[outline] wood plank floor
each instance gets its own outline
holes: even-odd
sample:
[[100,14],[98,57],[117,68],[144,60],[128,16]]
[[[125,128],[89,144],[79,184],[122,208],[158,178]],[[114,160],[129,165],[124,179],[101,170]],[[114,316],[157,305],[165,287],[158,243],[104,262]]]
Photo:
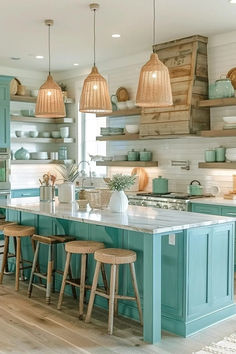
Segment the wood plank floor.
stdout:
[[148,345],[142,341],[142,328],[138,323],[121,317],[116,318],[114,324],[114,335],[110,337],[107,333],[107,312],[103,310],[95,308],[93,315],[92,322],[88,324],[78,320],[78,304],[73,298],[66,296],[61,312],[56,309],[58,294],[53,294],[52,299],[52,304],[48,306],[44,301],[45,293],[37,289],[34,289],[31,300],[27,298],[27,282],[20,282],[20,290],[18,293],[14,291],[14,276],[11,275],[4,278],[4,284],[0,286],[0,353],[61,353],[65,354],[76,353],[94,353],[99,354],[120,353],[124,354],[147,353],[160,353],[189,354],[201,349],[203,346],[220,340],[225,336],[232,334],[236,329],[236,316],[213,326],[188,338],[183,338],[164,332],[162,334],[162,340],[161,344],[155,345]]

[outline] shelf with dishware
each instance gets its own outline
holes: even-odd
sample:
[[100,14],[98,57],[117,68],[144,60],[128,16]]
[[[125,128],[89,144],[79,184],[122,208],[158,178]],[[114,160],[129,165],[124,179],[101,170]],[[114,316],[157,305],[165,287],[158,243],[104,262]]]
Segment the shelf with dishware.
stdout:
[[96,114],[96,117],[107,117],[111,118],[116,117],[123,117],[130,116],[141,115],[141,108],[133,108],[131,109],[127,109],[114,111],[108,114],[103,114],[105,113],[100,114]]
[[96,164],[98,166],[117,167],[156,167],[158,166],[158,162],[156,161],[97,161]]
[[72,124],[74,123],[74,119],[65,117],[66,118],[39,118],[32,116],[25,116],[11,115],[11,121],[16,122],[30,123],[41,124]]
[[114,141],[131,140],[139,140],[139,134],[122,134],[118,135],[114,135],[102,136],[97,136],[96,139],[98,141]]
[[71,138],[39,138],[19,137],[16,138],[12,137],[11,140],[12,143],[65,143],[69,144],[70,143],[74,143],[75,141],[75,139]]
[[66,160],[60,160],[42,159],[34,160],[28,159],[30,160],[11,160],[11,164],[13,165],[24,164],[59,164],[72,163],[75,161],[70,159]]
[[[37,97],[31,96],[21,95],[23,96],[17,95],[11,95],[10,98],[11,101],[21,102],[36,103]],[[74,100],[70,98],[68,98],[64,100],[64,103],[67,104],[73,104],[74,102]]]
[[198,165],[199,168],[204,168],[221,169],[236,169],[236,162],[199,162]]

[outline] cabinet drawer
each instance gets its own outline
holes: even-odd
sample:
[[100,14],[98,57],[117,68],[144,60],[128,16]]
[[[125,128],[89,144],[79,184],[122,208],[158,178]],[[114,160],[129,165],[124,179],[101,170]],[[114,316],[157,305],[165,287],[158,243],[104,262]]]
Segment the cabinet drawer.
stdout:
[[222,207],[222,216],[235,217],[236,217],[236,207]]
[[19,198],[30,197],[39,196],[39,188],[34,188],[36,189],[28,189],[16,190],[12,190],[11,192],[12,198]]
[[192,212],[202,213],[204,214],[221,215],[221,208],[220,206],[204,204],[198,204],[192,203],[191,206]]

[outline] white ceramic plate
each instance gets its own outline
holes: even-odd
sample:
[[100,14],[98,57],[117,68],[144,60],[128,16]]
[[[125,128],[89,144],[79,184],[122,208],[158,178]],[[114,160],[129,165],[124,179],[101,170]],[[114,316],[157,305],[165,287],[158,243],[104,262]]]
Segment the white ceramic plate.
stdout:
[[223,117],[223,121],[228,124],[236,124],[236,116],[230,116],[226,117]]

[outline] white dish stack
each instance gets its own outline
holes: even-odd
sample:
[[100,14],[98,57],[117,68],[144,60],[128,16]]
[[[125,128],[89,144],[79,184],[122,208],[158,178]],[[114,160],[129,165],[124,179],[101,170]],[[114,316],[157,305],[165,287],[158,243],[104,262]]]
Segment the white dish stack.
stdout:
[[236,116],[231,116],[227,117],[223,117],[224,124],[223,129],[236,129]]

